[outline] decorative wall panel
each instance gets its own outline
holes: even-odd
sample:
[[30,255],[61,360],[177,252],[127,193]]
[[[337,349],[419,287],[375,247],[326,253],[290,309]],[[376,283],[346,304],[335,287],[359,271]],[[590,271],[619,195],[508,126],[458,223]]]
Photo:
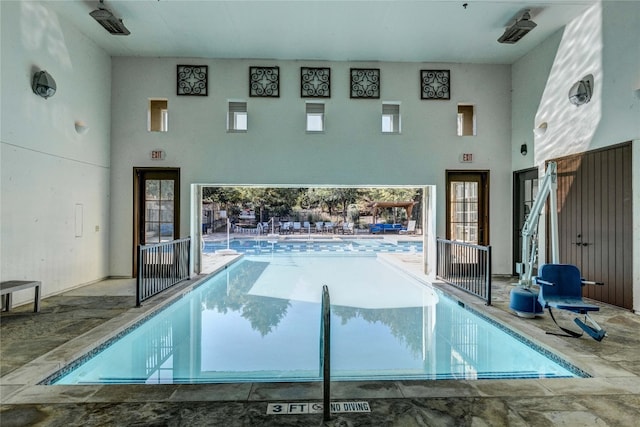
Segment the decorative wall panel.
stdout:
[[330,98],[330,68],[323,68],[301,67],[301,97],[320,98]]
[[431,99],[450,100],[450,70],[420,70],[421,82],[421,99]]
[[380,98],[380,69],[366,69],[352,68],[350,71],[351,76],[350,80],[351,84],[350,95],[351,98],[367,98],[376,99]]
[[202,65],[177,65],[177,95],[198,96],[208,96],[208,66]]
[[251,66],[249,70],[249,85],[250,91],[249,95],[252,97],[279,97],[279,67],[257,67]]

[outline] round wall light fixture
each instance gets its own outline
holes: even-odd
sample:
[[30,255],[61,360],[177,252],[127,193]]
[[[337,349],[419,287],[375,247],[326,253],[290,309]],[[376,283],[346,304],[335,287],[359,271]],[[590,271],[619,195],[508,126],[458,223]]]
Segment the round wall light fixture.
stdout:
[[580,106],[587,103],[591,100],[593,88],[593,75],[589,74],[582,79],[573,84],[569,92],[568,96],[569,100],[573,105]]
[[547,122],[543,122],[537,126],[533,131],[535,136],[539,137],[543,136],[546,132],[548,128],[548,124]]
[[83,135],[87,133],[89,129],[89,126],[83,121],[79,121],[81,120],[74,122],[75,129],[78,134]]
[[32,89],[35,94],[46,99],[54,95],[57,88],[56,83],[52,76],[46,71],[42,70],[35,73],[33,77],[32,84]]

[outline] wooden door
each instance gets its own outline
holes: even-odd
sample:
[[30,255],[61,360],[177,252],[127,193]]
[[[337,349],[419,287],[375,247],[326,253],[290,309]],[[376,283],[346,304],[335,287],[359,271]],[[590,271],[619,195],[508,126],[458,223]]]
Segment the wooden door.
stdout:
[[169,241],[179,238],[180,210],[180,170],[176,168],[165,169],[155,168],[134,168],[134,207],[133,270],[133,275],[137,276],[137,246],[142,245]]
[[489,245],[489,171],[446,171],[447,192],[446,197],[446,239],[481,245]]
[[604,282],[606,286],[585,286],[583,290],[584,296],[628,309],[632,309],[632,205],[631,142],[556,160],[558,167],[558,217],[560,262],[577,265],[585,279]]

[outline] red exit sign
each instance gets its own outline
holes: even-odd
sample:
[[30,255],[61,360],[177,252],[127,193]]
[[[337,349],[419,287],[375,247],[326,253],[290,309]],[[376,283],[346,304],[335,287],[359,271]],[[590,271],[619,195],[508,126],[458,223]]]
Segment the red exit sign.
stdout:
[[151,160],[164,160],[165,158],[165,154],[164,150],[153,150],[150,152],[150,156]]
[[473,162],[473,154],[471,153],[462,153],[460,156],[460,162],[465,163],[469,163]]

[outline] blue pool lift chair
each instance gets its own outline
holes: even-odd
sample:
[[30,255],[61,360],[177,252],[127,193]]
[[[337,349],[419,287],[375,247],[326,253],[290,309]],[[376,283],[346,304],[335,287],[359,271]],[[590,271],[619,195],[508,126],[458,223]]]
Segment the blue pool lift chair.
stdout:
[[[577,338],[582,336],[584,332],[576,332],[560,326],[553,315],[552,308],[565,310],[584,315],[585,322],[576,317],[574,321],[580,328],[594,339],[600,341],[606,336],[606,332],[589,316],[589,312],[600,311],[598,306],[584,302],[582,296],[582,286],[587,284],[594,285],[604,285],[604,283],[587,281],[582,278],[579,270],[575,265],[565,264],[544,264],[539,269],[535,282],[539,285],[540,289],[538,296],[538,300],[543,308],[547,308],[554,322],[564,333],[559,335]],[[587,325],[587,321],[594,326]],[[551,331],[546,333],[553,334]]]

